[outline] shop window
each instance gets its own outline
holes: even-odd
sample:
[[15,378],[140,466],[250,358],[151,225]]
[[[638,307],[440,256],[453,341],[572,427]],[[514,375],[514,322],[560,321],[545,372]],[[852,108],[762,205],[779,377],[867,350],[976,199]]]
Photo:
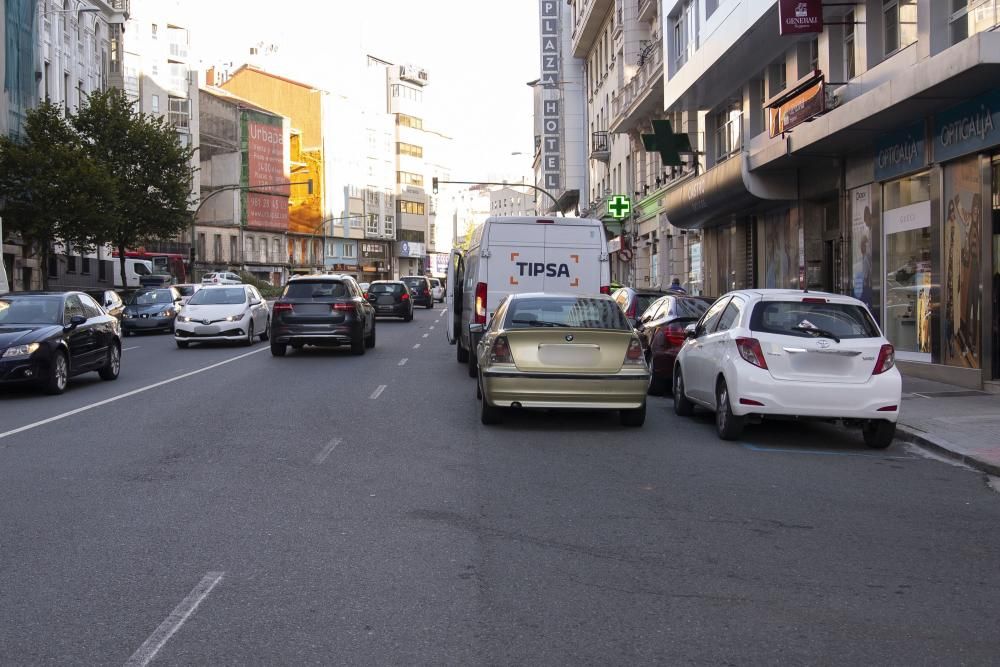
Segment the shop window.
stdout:
[[944,219],[942,257],[944,324],[942,354],[946,365],[980,369],[981,347],[981,309],[984,296],[981,289],[982,275],[983,204],[981,190],[981,178],[978,156],[971,156],[947,165],[944,174]]

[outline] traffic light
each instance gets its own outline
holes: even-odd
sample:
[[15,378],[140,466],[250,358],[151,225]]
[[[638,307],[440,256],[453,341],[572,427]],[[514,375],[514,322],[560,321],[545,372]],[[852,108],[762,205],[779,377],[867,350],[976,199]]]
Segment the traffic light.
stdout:
[[435,194],[439,193],[438,192],[438,178],[433,176],[432,181],[432,192]]

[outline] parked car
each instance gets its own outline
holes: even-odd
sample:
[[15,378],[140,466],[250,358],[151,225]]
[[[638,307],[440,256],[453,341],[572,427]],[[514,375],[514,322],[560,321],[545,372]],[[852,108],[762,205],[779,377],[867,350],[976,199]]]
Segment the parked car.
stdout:
[[376,340],[376,325],[375,310],[363,296],[361,289],[353,278],[347,275],[309,275],[292,277],[285,286],[281,296],[273,303],[271,327],[271,353],[275,356],[285,356],[288,345],[300,350],[304,345],[336,346],[349,345],[353,354],[360,355],[368,348],[374,348]]
[[215,284],[242,284],[242,280],[237,274],[230,272],[216,272],[206,274],[202,279],[202,285]]
[[174,329],[175,341],[178,348],[186,348],[193,342],[229,341],[252,345],[258,336],[263,342],[269,338],[270,315],[265,301],[253,285],[213,285],[202,288],[192,295],[182,313],[178,314]]
[[493,424],[500,421],[505,408],[567,408],[619,410],[621,423],[628,426],[640,426],[644,423],[649,372],[641,342],[621,310],[608,295],[511,294],[499,305],[488,325],[471,325],[473,332],[482,335],[477,348],[478,364],[478,389],[482,424]]
[[183,284],[178,284],[174,286],[182,296],[182,305],[186,305],[191,297],[202,288],[203,284],[196,284],[187,283]]
[[96,370],[103,380],[114,380],[119,376],[121,356],[121,330],[119,322],[88,295],[80,292],[23,292],[0,296],[0,383],[34,383],[50,394],[59,394],[65,391],[69,377]]
[[431,291],[431,284],[429,279],[424,276],[406,276],[399,279],[407,285],[411,292],[411,297],[415,306],[421,305],[428,309],[432,308],[434,300]]
[[653,301],[637,320],[636,329],[643,343],[650,366],[651,376],[649,394],[661,395],[672,386],[672,374],[676,356],[686,339],[685,326],[700,319],[714,301],[710,298],[684,295],[668,295]]
[[653,302],[670,293],[660,290],[638,289],[623,286],[612,293],[612,297],[619,305],[632,325],[636,326],[640,318],[648,309]]
[[869,447],[886,448],[893,438],[901,400],[901,377],[894,363],[894,348],[884,337],[867,307],[855,298],[827,293],[769,289],[736,291],[719,298],[696,324],[688,325],[688,338],[678,354],[673,375],[674,408],[678,415],[690,415],[697,404],[715,412],[717,432],[722,439],[738,439],[747,420],[785,415],[800,418],[836,419],[861,424],[864,440]]
[[128,336],[140,331],[173,331],[175,319],[181,304],[182,298],[179,292],[173,287],[152,289],[141,289],[133,293],[126,302],[123,315],[122,326],[124,335]]
[[370,284],[366,294],[369,302],[374,308],[377,316],[401,317],[405,321],[411,321],[413,317],[413,300],[410,296],[410,291],[405,283],[401,281],[375,281]]
[[85,293],[96,301],[103,307],[105,311],[120,322],[123,317],[124,309],[125,305],[122,299],[115,290],[107,289],[103,290],[86,290]]
[[436,302],[440,303],[444,301],[445,295],[445,290],[439,278],[430,278],[432,299]]

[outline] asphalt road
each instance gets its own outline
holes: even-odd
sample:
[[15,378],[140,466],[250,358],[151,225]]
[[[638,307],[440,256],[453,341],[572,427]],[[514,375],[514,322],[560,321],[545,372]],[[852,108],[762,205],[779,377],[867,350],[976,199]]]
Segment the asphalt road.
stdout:
[[1000,497],[980,474],[926,457],[899,442],[882,453],[864,449],[859,435],[826,426],[787,424],[751,427],[740,444],[717,441],[708,414],[687,420],[675,417],[666,398],[653,398],[644,429],[623,429],[613,414],[522,413],[491,429],[479,424],[474,385],[446,342],[440,308],[416,313],[414,322],[379,321],[376,348],[360,358],[343,351],[307,350],[272,359],[265,346],[176,349],[170,336],[129,337],[118,382],[78,377],[60,398],[0,389],[0,664],[353,664],[995,664],[1000,646]]

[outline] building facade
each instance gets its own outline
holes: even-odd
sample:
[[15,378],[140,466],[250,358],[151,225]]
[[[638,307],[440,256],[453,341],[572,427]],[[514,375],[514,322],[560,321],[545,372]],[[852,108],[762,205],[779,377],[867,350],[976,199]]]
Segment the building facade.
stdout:
[[500,188],[495,188],[489,191],[490,211],[490,216],[538,216],[534,193],[520,190],[515,187],[504,186]]

